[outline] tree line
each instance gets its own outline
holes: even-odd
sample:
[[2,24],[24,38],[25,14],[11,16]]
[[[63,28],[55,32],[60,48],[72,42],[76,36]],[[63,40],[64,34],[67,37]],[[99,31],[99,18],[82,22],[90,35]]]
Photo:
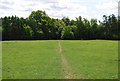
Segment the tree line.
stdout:
[[66,40],[88,40],[97,39],[114,40],[118,40],[119,38],[120,32],[118,32],[120,29],[118,28],[120,24],[120,19],[119,15],[117,18],[114,14],[108,16],[104,15],[103,17],[103,21],[98,21],[97,19],[93,19],[89,20],[85,18],[80,17],[82,16],[76,17],[76,19],[75,20],[71,20],[67,17],[63,17],[62,19],[57,19],[51,18],[47,15],[45,11],[38,10],[36,11],[32,11],[30,15],[26,18],[20,17],[20,18],[16,16],[6,16],[2,18],[2,39],[5,40],[57,40],[61,39]]

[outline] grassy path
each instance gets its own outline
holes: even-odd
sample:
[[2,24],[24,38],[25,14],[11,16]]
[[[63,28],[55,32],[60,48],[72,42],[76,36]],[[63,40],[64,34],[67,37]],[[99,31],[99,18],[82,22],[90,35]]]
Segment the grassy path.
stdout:
[[67,60],[63,53],[61,43],[61,41],[58,41],[58,52],[61,58],[62,72],[63,70],[64,79],[72,79],[78,77],[73,73],[72,69]]

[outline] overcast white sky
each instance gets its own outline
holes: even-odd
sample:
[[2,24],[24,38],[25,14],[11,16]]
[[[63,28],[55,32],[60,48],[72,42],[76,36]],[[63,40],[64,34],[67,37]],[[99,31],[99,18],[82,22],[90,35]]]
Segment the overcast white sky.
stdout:
[[32,11],[41,10],[46,11],[46,12],[50,17],[54,18],[58,18],[60,19],[65,16],[65,17],[69,17],[71,19],[75,19],[75,17],[81,16],[88,19],[94,18],[98,18],[96,19],[101,20],[103,15],[106,14],[104,15],[116,14],[117,16],[118,10],[118,1],[120,0],[0,0],[0,17],[16,15],[17,16],[26,18],[27,17],[28,17],[31,12]]

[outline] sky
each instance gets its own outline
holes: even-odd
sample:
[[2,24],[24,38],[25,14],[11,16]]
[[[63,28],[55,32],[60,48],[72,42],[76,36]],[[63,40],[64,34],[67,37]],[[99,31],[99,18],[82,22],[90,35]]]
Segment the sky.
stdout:
[[0,17],[9,16],[15,15],[19,17],[23,17],[25,18],[29,16],[32,11],[41,10],[46,11],[47,14],[52,18],[58,18],[60,19],[64,17],[69,17],[70,19],[74,19],[79,16],[83,16],[81,17],[86,18],[90,20],[92,18],[100,20],[102,20],[103,15],[109,15],[113,14],[118,15],[118,1],[120,0],[0,0]]

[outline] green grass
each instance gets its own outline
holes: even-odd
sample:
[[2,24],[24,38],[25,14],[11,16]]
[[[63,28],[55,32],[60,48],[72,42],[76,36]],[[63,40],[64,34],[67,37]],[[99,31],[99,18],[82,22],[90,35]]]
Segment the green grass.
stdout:
[[6,41],[4,42],[3,43],[3,78],[6,79],[32,79],[30,78],[35,79],[50,79],[48,78],[55,79],[60,78],[61,74],[60,73],[61,71],[60,60],[57,60],[60,58],[56,52],[57,46],[56,48],[57,41]]
[[0,41],[0,81],[2,78],[2,41]]
[[95,40],[83,41],[73,40],[75,41],[71,40],[73,41],[62,41],[63,52],[65,55],[68,61],[71,65],[74,68],[72,68],[78,76],[79,75],[87,79],[109,79],[118,78],[118,61],[117,63],[118,57],[118,42],[116,41],[100,40]]
[[[4,41],[2,42],[3,60],[3,78],[6,79],[51,79],[64,79],[62,66],[61,63],[61,58],[58,52],[58,41],[54,40],[48,40],[50,41],[45,40],[47,41]],[[117,77],[118,69],[118,62],[117,64],[118,56],[118,43],[117,41],[101,40],[62,40],[61,43],[62,49],[62,53],[65,57],[73,71],[76,75],[80,75],[80,78],[89,79],[110,79],[119,78]]]

